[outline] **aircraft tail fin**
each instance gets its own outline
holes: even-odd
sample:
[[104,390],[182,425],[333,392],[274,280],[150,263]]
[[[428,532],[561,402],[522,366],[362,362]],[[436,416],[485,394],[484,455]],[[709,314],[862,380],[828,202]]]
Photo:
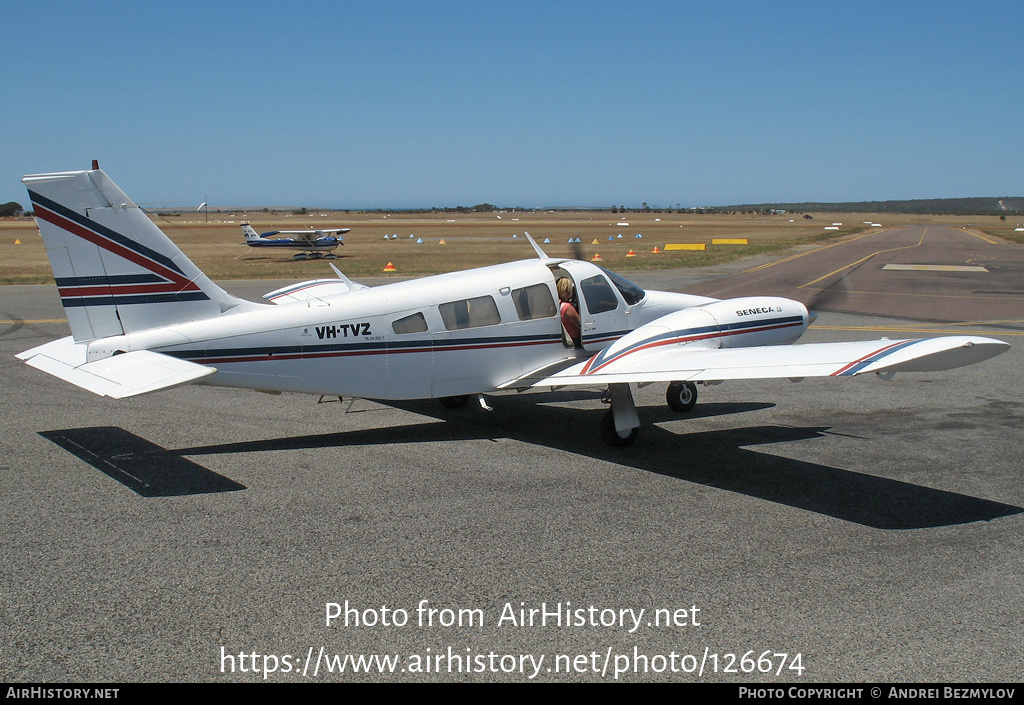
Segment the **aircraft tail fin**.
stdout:
[[23,177],[75,342],[80,342],[183,322],[213,318],[228,312],[239,312],[262,306],[229,295],[198,269],[164,233],[94,164],[94,170],[33,175]]
[[241,226],[244,235],[247,241],[251,242],[260,240],[260,236],[252,227],[249,223],[243,223]]

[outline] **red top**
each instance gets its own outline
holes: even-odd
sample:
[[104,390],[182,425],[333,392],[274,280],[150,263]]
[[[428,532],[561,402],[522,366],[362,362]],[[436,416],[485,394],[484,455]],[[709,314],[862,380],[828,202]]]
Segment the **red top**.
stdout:
[[577,342],[580,338],[581,332],[579,315],[570,302],[561,302],[560,311],[562,325],[563,325],[570,338]]

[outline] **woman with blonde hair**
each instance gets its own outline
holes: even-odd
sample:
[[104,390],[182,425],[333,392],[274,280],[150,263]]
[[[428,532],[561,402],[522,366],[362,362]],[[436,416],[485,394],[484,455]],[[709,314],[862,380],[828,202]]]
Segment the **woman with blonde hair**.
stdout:
[[557,282],[557,287],[560,303],[560,314],[563,330],[568,341],[572,341],[570,347],[581,348],[581,324],[579,314],[573,302],[575,295],[575,288],[573,282],[567,277],[560,277]]

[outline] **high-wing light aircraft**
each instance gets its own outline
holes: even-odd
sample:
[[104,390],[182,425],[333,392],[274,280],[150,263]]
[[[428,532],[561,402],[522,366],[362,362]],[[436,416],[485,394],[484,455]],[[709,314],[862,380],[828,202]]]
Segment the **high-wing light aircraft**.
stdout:
[[[802,303],[774,296],[719,300],[686,294],[644,290],[590,262],[548,257],[530,237],[536,258],[370,288],[351,282],[335,268],[338,278],[305,282],[265,295],[274,303],[256,303],[233,297],[207,278],[97,166],[91,170],[24,177],[73,335],[18,354],[27,364],[100,395],[123,398],[189,383],[218,386],[393,400],[439,398],[448,405],[465,404],[474,396],[487,409],[483,394],[503,390],[573,386],[607,386],[611,407],[601,424],[601,436],[612,445],[631,444],[640,425],[630,384],[668,381],[667,401],[676,410],[689,410],[696,400],[696,384],[743,378],[795,378],[944,370],[978,362],[1006,351],[1006,342],[975,336],[792,345],[816,318]],[[579,313],[579,334],[567,335],[559,310],[556,282],[563,277],[576,286],[571,302]]]
[[292,249],[302,250],[293,256],[294,259],[321,258],[336,258],[334,254],[324,254],[324,252],[331,252],[339,246],[344,244],[341,234],[349,232],[350,228],[307,230],[274,231],[258,234],[248,223],[243,223],[241,227],[247,243],[251,248]]

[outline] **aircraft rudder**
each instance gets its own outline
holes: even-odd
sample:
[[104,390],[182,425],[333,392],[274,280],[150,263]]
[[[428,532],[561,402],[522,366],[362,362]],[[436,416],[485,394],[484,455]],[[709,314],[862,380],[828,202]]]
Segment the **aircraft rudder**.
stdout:
[[241,226],[244,235],[247,241],[259,240],[260,238],[259,234],[255,231],[249,223],[243,223]]
[[31,175],[22,179],[28,191],[60,294],[75,340],[83,341],[188,321],[214,317],[237,307],[259,306],[232,297],[208,279],[135,203],[100,170]]

